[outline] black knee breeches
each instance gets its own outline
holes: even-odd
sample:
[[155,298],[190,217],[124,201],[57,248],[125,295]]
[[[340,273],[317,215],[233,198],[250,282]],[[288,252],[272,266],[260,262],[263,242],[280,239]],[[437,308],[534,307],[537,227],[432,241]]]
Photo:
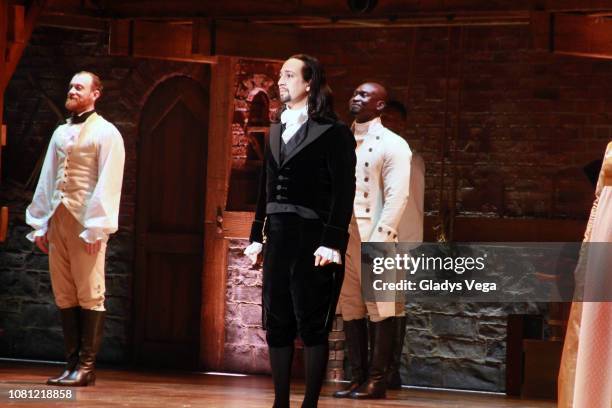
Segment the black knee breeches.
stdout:
[[306,346],[312,346],[327,343],[344,274],[344,266],[333,263],[322,267],[314,267],[315,258],[314,253],[319,246],[323,225],[320,220],[303,219],[295,213],[268,215],[266,228],[267,238],[264,254],[263,277],[263,308],[267,342],[271,347],[280,347],[291,345],[298,333]]

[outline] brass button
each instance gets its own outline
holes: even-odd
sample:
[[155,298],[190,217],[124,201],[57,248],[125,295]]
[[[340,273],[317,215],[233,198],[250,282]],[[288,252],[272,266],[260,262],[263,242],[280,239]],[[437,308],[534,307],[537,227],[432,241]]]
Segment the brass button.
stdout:
[[366,197],[367,198],[369,194],[367,193],[369,192],[364,192],[364,197]]

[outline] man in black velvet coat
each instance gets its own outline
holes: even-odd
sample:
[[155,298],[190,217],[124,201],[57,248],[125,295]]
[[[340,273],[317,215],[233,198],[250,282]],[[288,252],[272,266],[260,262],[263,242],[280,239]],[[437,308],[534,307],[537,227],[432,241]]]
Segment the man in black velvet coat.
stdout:
[[352,213],[355,190],[355,140],[349,127],[337,121],[331,105],[331,93],[327,85],[322,67],[315,58],[305,55],[296,55],[287,60],[282,67],[278,83],[281,100],[286,105],[280,116],[280,123],[271,125],[269,142],[266,147],[264,168],[262,173],[259,198],[250,238],[251,244],[244,252],[255,262],[265,240],[266,245],[263,258],[263,299],[264,323],[275,390],[274,408],[289,407],[289,383],[294,341],[298,333],[304,344],[306,390],[302,407],[316,407],[328,360],[328,339],[344,274],[344,255],[348,241],[348,227]]

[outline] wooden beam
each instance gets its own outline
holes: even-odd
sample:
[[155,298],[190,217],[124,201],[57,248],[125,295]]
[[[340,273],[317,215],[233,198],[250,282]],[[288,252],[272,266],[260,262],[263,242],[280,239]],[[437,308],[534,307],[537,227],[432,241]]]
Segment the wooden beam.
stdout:
[[1,182],[2,159],[2,147],[5,143],[5,136],[6,128],[3,123],[3,104],[4,92],[8,82],[8,77],[4,75],[4,71],[6,68],[6,51],[8,44],[8,35],[4,35],[4,33],[8,33],[8,22],[9,6],[7,0],[0,0],[0,123],[1,129],[0,138],[3,140],[0,140],[0,180]]
[[109,20],[95,17],[75,15],[65,15],[59,14],[43,13],[37,21],[37,26],[54,27],[79,30],[81,31],[104,32],[109,32]]
[[251,227],[254,217],[254,212],[225,211],[223,214],[223,234],[225,239],[244,239],[249,237]]
[[9,212],[7,207],[3,207],[1,208],[0,209],[0,242],[4,242],[6,240],[8,228],[9,218]]
[[559,54],[592,57],[597,58],[612,59],[612,20],[603,18],[566,14],[555,14],[553,22],[553,31],[552,52]]
[[327,18],[331,16],[343,18],[355,17],[360,18],[378,17],[391,18],[430,13],[442,13],[451,14],[472,12],[479,13],[541,10],[548,11],[589,11],[610,10],[612,6],[608,0],[505,0],[485,1],[463,0],[432,1],[412,0],[390,0],[380,1],[371,11],[363,13],[352,11],[345,0],[296,0],[286,1],[232,0],[228,1],[210,0],[187,0],[173,1],[129,0],[97,2],[84,2],[80,0],[54,0],[50,10],[55,12],[92,14],[98,13],[119,18],[196,18],[202,16],[220,19],[226,18],[239,19],[278,17],[294,18],[299,17],[318,17]]
[[545,0],[543,1],[537,2],[538,8],[546,11],[559,13],[562,12],[598,12],[604,10],[612,10],[612,5],[609,0]]
[[132,50],[131,46],[132,38],[132,34],[133,20],[120,19],[118,20],[112,20],[109,29],[110,30],[109,37],[109,54],[116,56],[132,56]]
[[606,59],[612,59],[612,20],[608,18],[564,13],[533,12],[531,16],[532,38],[533,49],[546,50],[557,54]]
[[300,30],[296,28],[291,27],[257,24],[221,20],[223,21],[216,21],[214,28],[214,53],[218,55],[235,56],[268,59],[279,60],[284,60],[290,55],[298,53],[302,49],[300,41]]
[[25,34],[25,7],[21,5],[10,5],[8,11],[8,27],[7,38],[9,43],[13,43],[22,44],[26,41]]
[[216,58],[210,54],[210,39],[209,28],[204,20],[191,21],[151,21],[124,19],[111,21],[110,28],[110,36],[109,51],[110,55],[155,58],[159,59],[211,63],[216,63]]
[[532,43],[531,45],[533,49],[550,51],[552,48],[552,36],[551,29],[552,13],[535,11],[531,13],[530,21],[531,19],[531,27]]
[[225,303],[227,272],[227,259],[228,243],[217,225],[223,222],[222,212],[226,205],[227,199],[231,166],[231,125],[234,112],[233,95],[236,59],[220,56],[217,64],[211,66],[210,110],[209,119],[208,149],[204,245],[204,261],[202,283],[203,300],[201,314],[202,322],[201,327],[207,331],[201,333],[200,362],[202,368],[213,370],[222,370],[225,341]]
[[183,21],[113,20],[110,25],[110,42],[109,51],[111,55],[115,55],[216,63],[215,56],[245,57],[275,60],[283,59],[301,50],[299,28],[229,21],[211,21],[202,19]]
[[212,39],[212,35],[211,25],[210,21],[203,19],[197,19],[193,21],[192,42],[192,54],[201,55],[212,55],[212,46],[213,48]]
[[[5,65],[2,74],[2,79],[1,83],[7,84],[15,70],[27,43],[31,35],[38,17],[41,13],[45,5],[46,1],[44,0],[33,0],[25,13],[22,33],[18,36],[21,38],[21,42],[14,42],[8,49],[8,54],[6,58]],[[15,13],[19,13],[16,9]]]
[[[3,94],[10,76],[6,75],[5,70],[7,69],[6,62],[8,43],[8,26],[8,17],[9,11],[8,0],[0,0],[0,105],[2,105]],[[0,125],[2,122],[2,109],[0,109]]]

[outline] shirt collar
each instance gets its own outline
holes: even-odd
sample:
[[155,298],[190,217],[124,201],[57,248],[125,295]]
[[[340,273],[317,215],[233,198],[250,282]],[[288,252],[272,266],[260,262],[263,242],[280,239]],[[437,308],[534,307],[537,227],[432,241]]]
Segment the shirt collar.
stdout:
[[305,106],[299,109],[291,109],[287,107],[281,114],[281,122],[287,126],[296,125],[300,125],[308,120],[308,103]]
[[355,121],[353,124],[354,132],[355,136],[365,136],[382,125],[380,117],[377,117],[367,122],[359,123]]

